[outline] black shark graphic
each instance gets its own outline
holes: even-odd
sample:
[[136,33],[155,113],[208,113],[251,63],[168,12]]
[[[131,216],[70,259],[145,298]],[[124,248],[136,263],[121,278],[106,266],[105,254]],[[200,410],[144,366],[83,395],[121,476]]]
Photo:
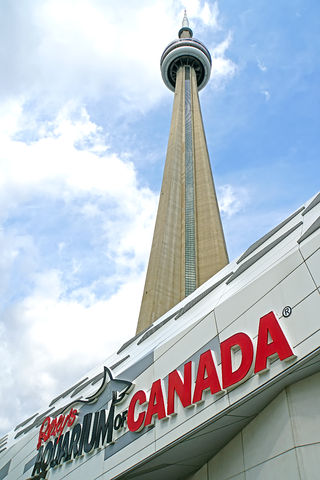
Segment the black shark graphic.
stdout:
[[[98,390],[94,394],[89,396],[84,399],[79,398],[74,400],[65,406],[61,410],[60,408],[59,414],[64,414],[68,410],[75,406],[80,404],[80,407],[87,406],[98,403],[101,404],[98,401],[103,393],[103,397],[102,399],[103,405],[95,405],[95,410],[103,407],[103,406],[108,404],[111,399],[114,406],[119,403],[120,403],[129,392],[132,389],[133,383],[126,380],[122,380],[114,379],[112,373],[108,367],[104,366],[103,377],[102,382]],[[88,411],[92,411],[92,409],[88,409]]]
[[41,472],[35,476],[29,478],[26,480],[46,480],[47,471],[42,471],[44,472]]

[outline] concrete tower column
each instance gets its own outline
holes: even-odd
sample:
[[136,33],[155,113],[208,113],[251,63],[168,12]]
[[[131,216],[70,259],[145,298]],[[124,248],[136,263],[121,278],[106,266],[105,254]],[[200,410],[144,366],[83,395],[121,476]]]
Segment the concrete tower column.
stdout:
[[202,43],[192,38],[192,31],[185,13],[178,40],[168,45],[161,58],[161,69],[163,80],[170,90],[174,91],[174,98],[172,118],[162,185],[154,233],[137,328],[137,333],[148,327],[158,318],[216,273],[228,263],[228,259],[207,147],[199,101],[198,91],[206,85],[210,77],[211,59],[209,52]]

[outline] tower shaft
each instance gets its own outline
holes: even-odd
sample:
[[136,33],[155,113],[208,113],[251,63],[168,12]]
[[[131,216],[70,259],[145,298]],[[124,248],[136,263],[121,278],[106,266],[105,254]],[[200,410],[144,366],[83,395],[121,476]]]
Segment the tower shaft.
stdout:
[[177,70],[172,118],[162,185],[153,239],[142,300],[137,328],[138,332],[149,326],[158,318],[216,273],[228,263],[228,259],[207,148],[200,107],[196,72],[191,65],[183,65]]

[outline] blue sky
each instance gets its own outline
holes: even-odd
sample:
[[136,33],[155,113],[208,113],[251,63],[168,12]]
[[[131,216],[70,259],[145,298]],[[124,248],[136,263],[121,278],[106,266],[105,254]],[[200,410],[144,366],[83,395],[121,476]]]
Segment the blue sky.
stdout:
[[186,6],[194,36],[206,44],[214,58],[210,84],[200,94],[207,139],[230,259],[234,258],[319,190],[319,45],[318,22],[320,7],[318,0],[282,0],[276,1],[242,0],[199,1],[195,0],[124,0],[120,3],[97,0],[2,0],[0,7],[0,57],[2,68],[0,79],[0,241],[2,253],[0,263],[0,424],[3,432],[41,408],[57,394],[92,367],[101,362],[124,341],[134,334],[152,235],[169,130],[173,96],[162,83],[159,67],[160,55],[168,43],[176,37]]

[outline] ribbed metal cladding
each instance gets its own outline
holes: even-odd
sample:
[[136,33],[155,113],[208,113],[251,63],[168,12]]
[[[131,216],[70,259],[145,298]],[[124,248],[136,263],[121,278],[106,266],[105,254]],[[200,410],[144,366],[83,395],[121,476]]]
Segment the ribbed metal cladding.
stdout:
[[191,91],[190,67],[186,66],[185,69],[185,295],[187,296],[193,292],[196,288],[196,256],[195,233],[194,182],[193,148],[192,129]]

